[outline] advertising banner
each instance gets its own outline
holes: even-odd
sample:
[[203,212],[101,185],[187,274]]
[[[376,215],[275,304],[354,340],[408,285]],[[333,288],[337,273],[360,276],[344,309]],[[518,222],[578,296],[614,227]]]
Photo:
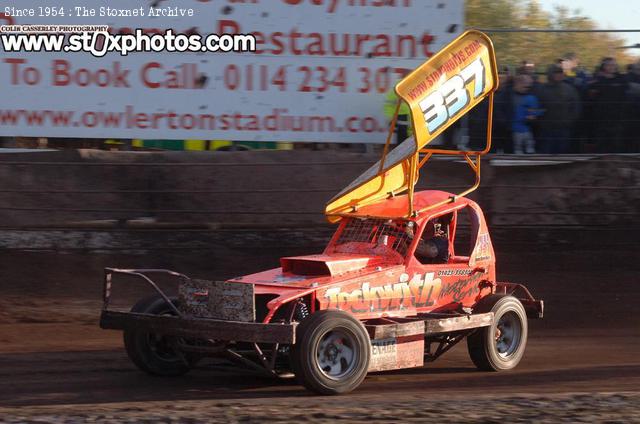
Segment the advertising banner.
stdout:
[[[217,139],[263,141],[356,142],[384,143],[388,119],[383,112],[384,102],[396,83],[462,32],[464,1],[406,0],[211,0],[153,1],[8,0],[0,9],[0,136],[171,139]],[[103,31],[106,25],[111,36],[129,35],[131,39],[82,38],[76,34]],[[232,41],[210,36],[249,35],[251,43],[232,45]],[[31,36],[37,31],[40,37],[66,32],[64,45]],[[170,45],[167,40],[177,35],[186,37]],[[143,38],[158,35],[162,39]]]

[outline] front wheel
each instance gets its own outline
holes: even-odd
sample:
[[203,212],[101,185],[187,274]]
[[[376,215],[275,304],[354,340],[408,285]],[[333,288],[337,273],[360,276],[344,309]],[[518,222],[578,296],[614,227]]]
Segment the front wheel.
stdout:
[[307,389],[323,395],[331,395],[347,393],[359,386],[367,374],[370,358],[370,342],[368,334],[362,323],[344,312],[331,310],[324,310],[313,314],[304,320],[297,329],[297,339],[291,353],[292,365],[297,378]]
[[478,369],[488,371],[500,371],[512,369],[519,363],[523,356],[526,347],[528,332],[528,326],[526,313],[520,301],[512,296],[506,296],[490,295],[480,301],[474,312],[494,312],[494,319],[492,325],[487,327],[481,328],[467,338],[468,351],[472,360]]
[[[160,335],[139,330],[124,330],[124,342],[127,354],[131,360],[139,369],[153,375],[164,376],[177,376],[187,373],[191,368],[191,364],[185,355],[175,350],[170,337]],[[158,315],[175,315],[174,311],[161,296],[156,295],[141,300],[134,305],[130,312]],[[175,299],[170,300],[176,305]]]

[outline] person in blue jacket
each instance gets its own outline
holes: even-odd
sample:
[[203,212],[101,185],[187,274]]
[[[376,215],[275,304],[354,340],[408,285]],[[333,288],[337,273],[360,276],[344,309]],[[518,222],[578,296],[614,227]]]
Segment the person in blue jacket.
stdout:
[[530,154],[535,153],[535,142],[531,128],[531,124],[542,112],[539,107],[539,103],[537,97],[531,93],[531,88],[533,81],[530,75],[525,74],[521,74],[515,77],[513,88],[513,113],[512,126],[514,149],[514,154],[521,154],[525,153]]

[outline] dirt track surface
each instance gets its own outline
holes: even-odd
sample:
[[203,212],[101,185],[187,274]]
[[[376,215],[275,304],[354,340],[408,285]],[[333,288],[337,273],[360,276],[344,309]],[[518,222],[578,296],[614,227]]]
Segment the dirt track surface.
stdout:
[[[464,343],[438,361],[423,368],[371,374],[357,391],[347,396],[327,398],[310,395],[292,380],[273,380],[218,364],[207,364],[183,377],[167,379],[147,376],[134,368],[120,349],[78,351],[74,352],[8,353],[0,356],[0,414],[7,421],[42,420],[115,422],[115,417],[128,421],[154,422],[163,419],[175,422],[216,420],[234,422],[260,422],[266,419],[325,422],[339,420],[356,421],[418,421],[426,419],[454,420],[458,417],[473,421],[554,420],[640,420],[640,358],[640,338],[630,332],[615,334],[569,334],[555,332],[530,338],[526,357],[516,370],[505,373],[484,373],[476,371],[468,358]],[[119,338],[102,340],[105,345],[120,342]]]
[[455,397],[447,399],[405,395],[403,400],[389,400],[380,396],[371,398],[307,399],[302,405],[276,399],[270,402],[236,401],[196,401],[170,402],[70,405],[55,407],[39,407],[28,409],[0,409],[5,422],[13,423],[86,422],[111,423],[117,422],[166,423],[204,423],[213,422],[236,423],[297,422],[331,423],[336,422],[365,423],[422,422],[481,422],[485,423],[530,422],[554,423],[561,422],[617,422],[632,423],[640,421],[636,406],[640,401],[638,393],[576,393],[559,395],[524,395],[503,397],[489,396]]
[[[209,363],[182,378],[168,379],[150,377],[136,370],[126,357],[119,332],[99,330],[96,324],[100,306],[100,268],[105,265],[126,266],[140,261],[142,266],[157,265],[136,257],[65,255],[20,252],[2,255],[1,267],[9,272],[0,282],[0,421],[15,422],[121,422],[263,422],[269,418],[278,421],[351,422],[438,421],[601,421],[640,422],[640,321],[636,310],[640,300],[640,287],[637,283],[637,254],[632,251],[567,251],[502,253],[499,272],[504,280],[527,282],[533,293],[546,300],[547,314],[544,321],[531,322],[528,349],[518,369],[504,373],[484,373],[476,371],[468,357],[465,342],[425,368],[371,374],[356,392],[342,397],[325,398],[311,395],[292,380],[276,381],[218,364]],[[181,270],[203,258],[181,259],[177,254],[169,266]],[[256,267],[274,258],[262,257]],[[237,274],[239,269],[227,269],[228,274]],[[25,263],[30,264],[26,273],[21,270]]]

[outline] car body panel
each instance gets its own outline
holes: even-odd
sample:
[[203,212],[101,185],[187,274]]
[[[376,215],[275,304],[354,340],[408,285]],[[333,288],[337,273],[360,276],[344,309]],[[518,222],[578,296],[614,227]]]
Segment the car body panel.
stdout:
[[[495,285],[495,256],[483,213],[475,202],[467,198],[458,198],[411,220],[394,221],[393,225],[405,225],[411,221],[417,230],[404,255],[386,245],[376,244],[374,240],[342,242],[344,234],[354,230],[349,227],[351,220],[359,220],[353,225],[369,222],[360,218],[343,219],[323,254],[283,257],[280,267],[232,279],[228,282],[254,284],[256,294],[272,294],[276,297],[268,302],[269,313],[265,319],[271,319],[278,308],[295,299],[310,296],[314,299],[313,309],[332,309],[348,311],[361,320],[385,317],[405,317],[428,312],[442,312],[470,308],[482,297],[493,292]],[[433,220],[443,216],[451,216],[449,242],[449,258],[446,263],[422,264],[415,255],[416,244]],[[467,255],[457,254],[454,247],[459,214],[469,212],[472,237]],[[446,192],[433,190],[414,193],[417,205],[426,205],[454,196]],[[399,196],[369,207],[372,214],[378,209],[405,207],[407,201],[406,196]],[[386,225],[389,221],[376,221],[378,225]],[[398,238],[404,230],[399,229],[396,234]]]

